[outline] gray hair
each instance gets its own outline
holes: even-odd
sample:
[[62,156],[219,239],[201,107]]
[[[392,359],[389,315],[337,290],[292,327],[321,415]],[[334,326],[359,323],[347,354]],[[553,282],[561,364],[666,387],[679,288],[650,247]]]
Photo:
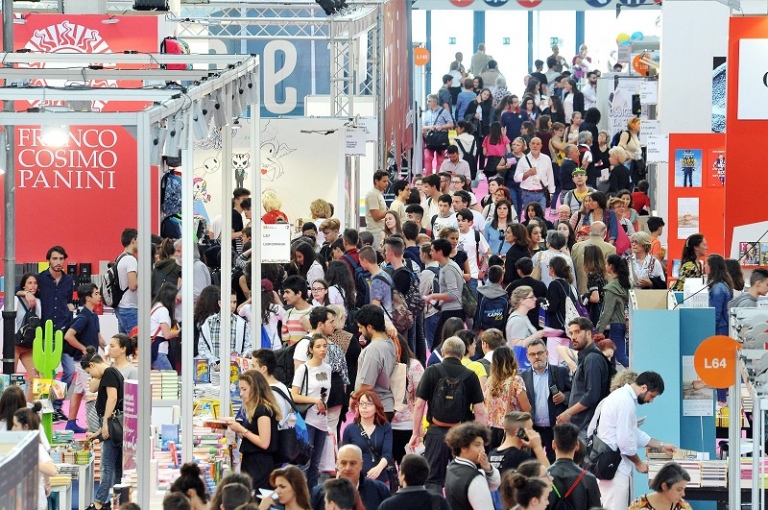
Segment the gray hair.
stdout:
[[463,358],[466,352],[466,346],[463,340],[457,336],[453,336],[446,339],[443,343],[441,349],[443,357],[454,357],[459,359]]
[[614,146],[609,151],[609,155],[615,156],[618,162],[618,163],[622,164],[626,161],[628,156],[624,148],[619,146]]
[[566,145],[564,153],[565,153],[566,157],[570,156],[571,152],[578,149],[575,145],[571,144],[567,144],[569,145]]
[[650,488],[657,492],[662,492],[666,489],[662,488],[662,484],[666,484],[668,489],[673,485],[683,480],[690,482],[690,476],[685,469],[675,462],[668,462],[660,469],[658,473],[650,483]]
[[505,77],[501,76],[498,76],[495,81],[495,85],[498,87],[506,87],[507,85],[507,83]]
[[546,240],[546,244],[550,246],[553,250],[558,250],[562,249],[565,245],[566,240],[564,235],[560,232],[556,230],[551,230],[547,232]]
[[641,231],[635,233],[630,236],[630,240],[635,242],[644,247],[647,253],[649,251],[652,245],[652,239],[650,235],[645,232]]
[[432,100],[433,100],[439,103],[439,98],[437,94],[429,94],[427,97],[427,101]]
[[[192,246],[193,250],[192,251],[194,260],[201,260],[201,257],[198,245],[194,242]],[[182,239],[177,239],[174,243],[174,248],[178,249],[178,248],[182,247]]]
[[606,225],[602,222],[597,221],[590,224],[590,236],[604,237],[607,229]]
[[578,140],[579,144],[586,144],[594,140],[591,132],[587,131],[581,131],[578,136]]

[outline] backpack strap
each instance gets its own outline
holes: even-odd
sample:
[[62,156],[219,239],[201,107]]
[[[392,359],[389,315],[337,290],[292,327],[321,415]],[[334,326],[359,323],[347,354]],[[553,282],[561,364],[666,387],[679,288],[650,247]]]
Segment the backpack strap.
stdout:
[[474,234],[476,245],[476,261],[478,266],[478,270],[480,270],[481,263],[480,262],[480,246],[479,248],[480,240],[480,233],[478,230],[474,230]]
[[346,253],[341,257],[343,258],[349,262],[353,268],[353,270],[357,269],[358,266],[359,268],[359,265],[351,256]]
[[25,313],[29,311],[30,309],[27,304],[25,299],[18,297],[18,299],[21,305],[24,309]]
[[586,474],[586,470],[582,470],[582,471],[578,477],[571,486],[563,497],[564,498],[568,498],[569,496],[585,475]]

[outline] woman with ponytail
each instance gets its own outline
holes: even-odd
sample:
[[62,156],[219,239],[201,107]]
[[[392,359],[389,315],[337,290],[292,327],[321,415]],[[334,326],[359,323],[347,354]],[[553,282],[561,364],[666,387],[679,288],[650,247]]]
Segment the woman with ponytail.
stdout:
[[[54,476],[58,474],[58,468],[53,462],[41,438],[38,444],[38,460],[39,482],[38,510],[46,510],[48,506],[47,503],[47,498],[49,486],[49,477]],[[32,408],[24,407],[17,410],[13,416],[13,431],[36,431],[40,429],[40,419],[38,414],[42,407],[39,402],[35,402]],[[40,437],[42,438],[44,434],[40,433]]]

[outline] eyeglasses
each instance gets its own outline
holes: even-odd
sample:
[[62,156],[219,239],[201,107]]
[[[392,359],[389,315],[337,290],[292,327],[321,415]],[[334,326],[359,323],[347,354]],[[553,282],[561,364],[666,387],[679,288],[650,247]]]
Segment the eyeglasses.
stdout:
[[376,405],[372,402],[367,402],[358,402],[358,406],[362,408],[374,407]]
[[327,288],[323,287],[312,287],[311,290],[312,292],[316,292],[327,291]]
[[541,351],[537,352],[528,352],[528,356],[536,358],[537,357],[544,356],[546,355],[546,351]]

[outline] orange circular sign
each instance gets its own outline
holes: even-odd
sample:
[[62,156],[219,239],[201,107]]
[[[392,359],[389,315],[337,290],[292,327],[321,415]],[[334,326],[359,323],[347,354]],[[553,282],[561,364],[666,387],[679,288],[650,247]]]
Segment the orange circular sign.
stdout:
[[425,48],[421,47],[414,48],[414,61],[415,65],[419,66],[423,66],[427,64],[430,59],[430,55],[429,51]]
[[694,366],[698,377],[709,386],[720,389],[727,388],[734,385],[736,376],[735,353],[742,345],[732,338],[724,335],[718,335],[706,339],[697,348],[694,358]]
[[637,73],[643,76],[648,76],[649,70],[649,66],[641,61],[642,53],[635,56],[632,63],[633,68]]

